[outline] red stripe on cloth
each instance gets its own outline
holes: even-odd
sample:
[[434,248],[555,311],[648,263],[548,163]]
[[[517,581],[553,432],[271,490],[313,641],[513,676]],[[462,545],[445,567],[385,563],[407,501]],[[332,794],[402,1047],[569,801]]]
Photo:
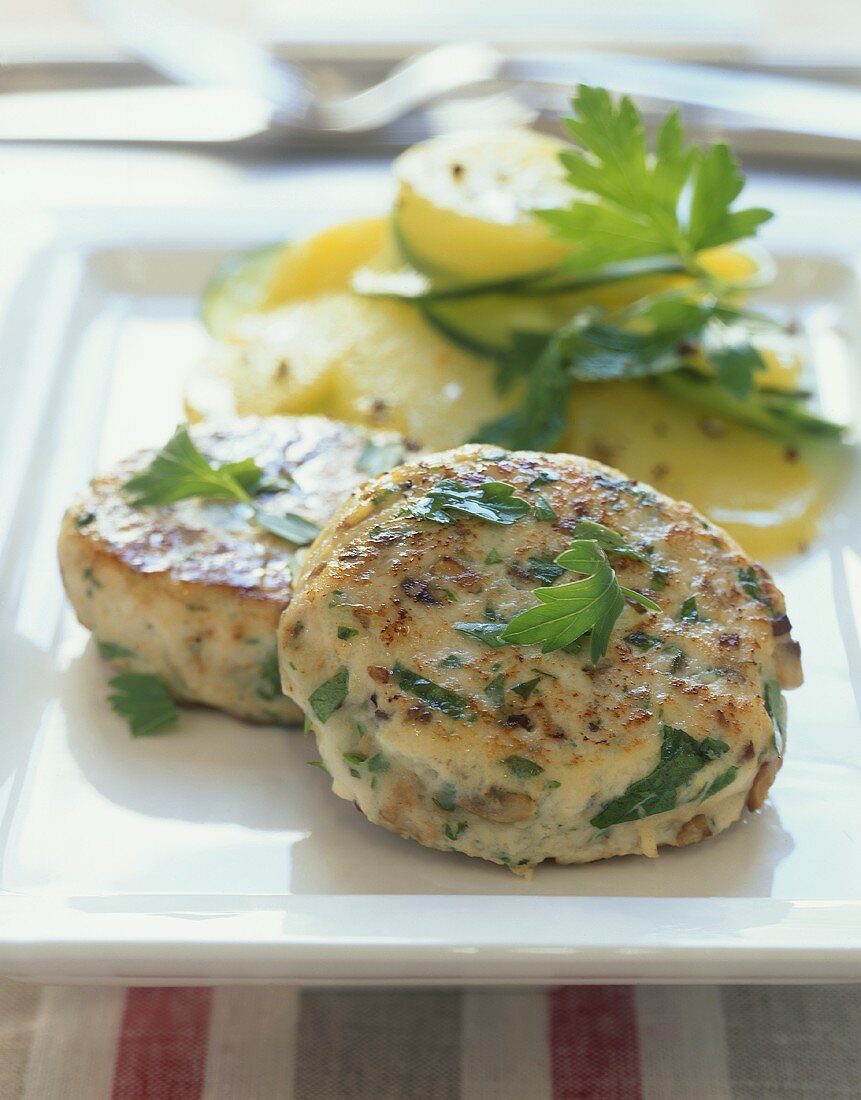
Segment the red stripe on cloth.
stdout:
[[633,988],[621,986],[571,986],[550,992],[550,1030],[553,1100],[642,1100],[638,1053],[638,1040]]
[[212,991],[207,988],[189,987],[185,988],[131,988],[127,993],[114,1071],[112,1100],[200,1100],[203,1092]]

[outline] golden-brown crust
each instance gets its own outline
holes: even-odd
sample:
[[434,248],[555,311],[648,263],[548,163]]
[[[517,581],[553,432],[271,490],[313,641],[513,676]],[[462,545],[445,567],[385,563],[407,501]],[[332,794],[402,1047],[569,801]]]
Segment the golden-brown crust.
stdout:
[[757,771],[746,801],[746,808],[752,812],[758,810],[764,805],[770,788],[776,777],[781,765],[780,760],[770,760],[761,764]]
[[[246,505],[193,499],[162,506],[134,508],[121,490],[124,483],[147,466],[155,452],[143,451],[129,457],[109,472],[97,476],[69,509],[79,537],[89,543],[89,552],[98,558],[113,558],[135,573],[167,572],[180,584],[199,584],[241,592],[246,598],[272,600],[283,605],[291,596],[296,548],[254,524]],[[274,514],[297,513],[321,526],[349,491],[368,476],[355,468],[368,436],[363,430],[320,417],[276,418],[249,418],[192,427],[191,434],[197,446],[209,459],[221,464],[253,456],[270,483],[286,483],[284,488],[260,497],[261,503]]]
[[[281,694],[275,650],[275,627],[292,594],[297,548],[262,529],[246,505],[194,498],[163,506],[133,507],[122,486],[150,463],[152,451],[135,454],[108,473],[96,477],[65,514],[58,549],[65,588],[81,623],[94,632],[115,668],[157,674],[179,700],[215,706],[250,722],[301,722],[301,712]],[[191,435],[203,454],[218,463],[250,458],[263,468],[265,482],[278,487],[257,497],[261,506],[279,516],[292,511],[316,523],[323,523],[351,489],[369,475],[358,466],[369,437],[363,430],[317,417],[245,419],[193,427]],[[374,439],[380,445],[399,443],[399,437],[388,435]]]

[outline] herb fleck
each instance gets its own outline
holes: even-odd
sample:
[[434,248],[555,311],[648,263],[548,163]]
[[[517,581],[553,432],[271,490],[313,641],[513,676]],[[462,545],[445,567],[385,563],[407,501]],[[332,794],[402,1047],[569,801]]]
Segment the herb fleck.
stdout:
[[515,495],[514,486],[503,482],[487,481],[476,488],[452,479],[446,479],[430,490],[427,495],[411,503],[408,510],[411,515],[443,524],[454,523],[451,513],[466,515],[496,524],[510,525],[530,512],[530,506],[524,499]]
[[533,778],[544,771],[543,767],[532,760],[518,755],[512,755],[503,759],[501,762],[511,775],[519,779],[526,779]]
[[528,571],[531,576],[545,585],[552,585],[565,571],[561,565],[557,565],[553,559],[545,556],[531,556],[528,560]]
[[444,784],[439,794],[432,799],[435,805],[445,812],[451,812],[458,808],[456,800],[457,795],[456,786],[449,782]]
[[100,658],[107,661],[111,661],[125,659],[131,659],[136,656],[134,652],[113,642],[106,641],[96,638],[96,643]]
[[504,676],[500,673],[493,678],[487,685],[484,691],[485,696],[489,699],[493,706],[498,708],[502,706],[504,701]]
[[557,514],[544,496],[540,495],[537,500],[534,507],[534,515],[536,520],[540,522],[549,522],[558,518]]
[[698,610],[697,601],[695,596],[690,596],[684,600],[680,608],[679,615],[679,621],[686,622],[710,622],[709,618]]
[[699,797],[699,801],[703,801],[722,790],[733,782],[739,770],[737,766],[731,766],[722,772],[711,781],[704,789]]
[[513,686],[511,690],[525,700],[528,700],[530,696],[538,685],[540,681],[540,677],[536,677],[530,680],[525,681]]
[[387,758],[381,753],[377,753],[368,759],[367,764],[368,769],[372,774],[377,775],[387,773],[390,769],[391,765]]
[[526,491],[533,491],[539,487],[557,482],[559,479],[559,474],[549,470],[540,472],[526,487]]
[[394,668],[394,675],[400,687],[429,706],[455,718],[463,718],[467,708],[468,700],[464,695],[443,687],[398,663]]
[[712,737],[698,741],[683,731],[664,724],[662,728],[663,736],[659,762],[650,773],[629,785],[622,795],[608,802],[590,822],[594,827],[602,830],[623,822],[637,820],[673,809],[676,805],[678,793],[699,770],[728,751],[729,745]]
[[661,639],[641,631],[634,631],[624,636],[623,640],[633,647],[644,652],[650,649],[661,645]]
[[266,701],[279,698],[282,694],[280,674],[277,651],[273,649],[268,652],[260,663],[258,684],[256,692],[257,696]]
[[372,477],[387,471],[403,462],[405,455],[405,449],[402,443],[394,442],[383,444],[376,443],[372,440],[368,440],[363,449],[356,463],[356,469],[365,473]]
[[453,627],[459,632],[478,641],[491,648],[503,648],[507,643],[501,639],[503,634],[507,628],[507,624],[503,622],[490,622],[478,623],[456,622]]
[[309,697],[309,704],[319,722],[325,723],[343,705],[348,693],[349,673],[347,667],[341,667],[333,676],[321,684]]

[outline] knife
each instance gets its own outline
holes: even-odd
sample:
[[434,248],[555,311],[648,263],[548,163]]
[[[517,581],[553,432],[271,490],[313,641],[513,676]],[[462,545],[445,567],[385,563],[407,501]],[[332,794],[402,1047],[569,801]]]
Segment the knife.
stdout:
[[[728,71],[634,56],[584,53],[578,54],[499,57],[496,75],[512,87],[508,103],[552,111],[563,111],[572,85],[580,81],[634,94],[648,110],[665,110],[669,103],[693,108],[693,130],[731,134],[733,143],[759,152],[808,153],[854,160],[861,156],[861,90],[758,73]],[[191,144],[229,144],[254,139],[312,148],[396,147],[448,127],[447,114],[438,106],[429,106],[377,129],[347,133],[305,129],[285,117],[284,102],[263,79],[247,87],[152,86],[136,88],[108,88],[51,92],[13,92],[0,95],[0,141],[145,142]],[[482,101],[500,108],[500,95],[476,102],[465,124],[482,125]],[[774,135],[782,140],[759,144],[759,135]],[[498,113],[484,124],[499,124]]]

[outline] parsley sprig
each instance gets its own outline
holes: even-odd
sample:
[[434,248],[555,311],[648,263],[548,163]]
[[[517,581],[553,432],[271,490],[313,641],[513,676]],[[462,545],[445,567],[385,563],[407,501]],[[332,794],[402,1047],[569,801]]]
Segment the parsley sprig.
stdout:
[[143,673],[124,673],[110,679],[108,701],[115,713],[126,719],[133,736],[144,736],[165,730],[175,725],[179,717],[179,712],[165,684],[156,676]]
[[250,458],[215,466],[200,451],[191,438],[186,425],[179,425],[170,440],[156,455],[147,468],[127,481],[123,487],[136,507],[171,504],[189,498],[217,499],[237,502],[250,506],[257,523],[280,538],[299,546],[310,544],[319,532],[317,525],[294,513],[279,515],[265,510],[255,501],[254,495],[272,488],[266,483],[264,471]]
[[570,182],[580,193],[567,208],[533,212],[572,247],[564,268],[581,276],[633,263],[656,269],[672,264],[689,277],[685,285],[642,298],[620,309],[583,307],[558,329],[549,333],[513,332],[510,350],[498,358],[498,384],[503,393],[517,382],[524,388],[517,409],[481,427],[476,440],[523,450],[555,447],[566,427],[569,398],[576,383],[651,379],[654,384],[718,416],[788,440],[808,435],[838,437],[844,429],[805,410],[807,394],[769,391],[757,385],[757,376],[766,366],[755,341],[765,328],[781,328],[777,321],[738,306],[738,287],[714,277],[700,261],[701,251],[751,236],[772,214],[762,208],[733,209],[745,181],[729,148],[721,143],[704,150],[688,143],[678,111],[671,112],[659,127],[653,150],[648,149],[642,115],[626,96],[615,102],[604,89],[581,86],[572,103],[574,114],[565,121],[579,148],[560,154]]
[[498,362],[498,384],[503,393],[519,380],[525,384],[518,408],[481,428],[477,439],[519,449],[540,449],[555,446],[566,426],[568,401],[575,384],[651,378],[657,386],[728,420],[735,421],[780,438],[793,439],[806,435],[838,437],[844,428],[805,409],[808,393],[757,387],[756,377],[767,365],[754,341],[756,334],[776,325],[769,318],[743,309],[710,290],[696,301],[676,289],[640,301],[615,313],[593,309],[583,310],[562,328],[548,335],[516,333],[512,351]]
[[606,653],[611,633],[624,607],[626,597],[653,611],[661,610],[652,600],[620,584],[606,553],[620,553],[630,556],[630,548],[624,543],[619,547],[608,546],[606,552],[595,538],[575,540],[569,549],[554,560],[567,571],[583,574],[582,578],[564,585],[536,589],[533,593],[540,603],[514,617],[501,635],[503,641],[517,645],[540,644],[545,653],[565,648],[586,634],[590,633],[590,657],[594,664]]
[[559,237],[571,242],[572,250],[567,266],[582,271],[649,257],[676,256],[692,275],[705,275],[696,255],[701,251],[748,237],[773,216],[766,208],[731,209],[745,182],[730,148],[722,143],[705,150],[688,143],[678,109],[669,113],[658,128],[654,149],[649,151],[642,115],[626,95],[615,102],[605,89],[580,85],[573,101],[574,115],[564,121],[580,148],[560,155],[570,183],[582,194],[565,209],[535,211]]

